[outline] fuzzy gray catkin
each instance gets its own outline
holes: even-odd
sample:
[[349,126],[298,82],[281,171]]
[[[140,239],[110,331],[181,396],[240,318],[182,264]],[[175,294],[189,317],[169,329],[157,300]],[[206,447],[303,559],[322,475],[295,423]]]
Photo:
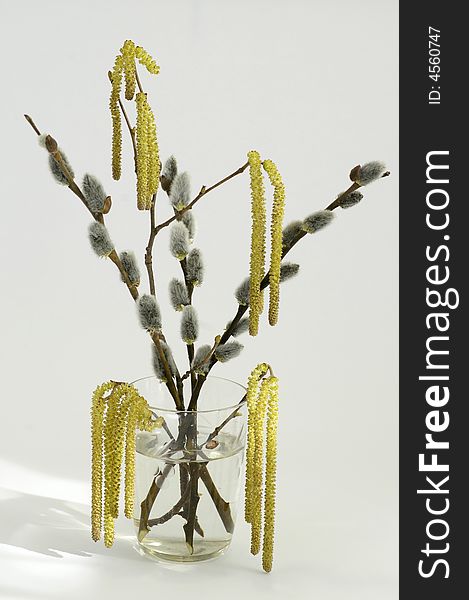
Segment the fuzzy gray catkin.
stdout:
[[196,220],[192,210],[188,210],[182,215],[181,222],[187,227],[189,235],[189,239],[191,243],[194,241],[196,232]]
[[[50,170],[54,178],[59,184],[68,186],[69,182],[67,178],[63,172],[59,164],[55,159],[52,154],[49,154],[49,164]],[[74,172],[66,156],[63,151],[59,149],[61,155],[64,163],[68,170],[72,178],[74,178]]]
[[136,258],[134,253],[129,251],[124,251],[120,253],[120,259],[130,281],[133,285],[138,286],[140,283],[140,272],[138,267]]
[[107,257],[113,251],[114,247],[106,227],[97,221],[93,221],[90,225],[88,231],[89,238],[92,248],[97,255],[101,257]]
[[[163,362],[161,361],[158,349],[154,344],[152,347],[152,361],[155,374],[160,381],[165,382],[167,381],[166,373]],[[168,345],[164,342],[160,340],[160,346],[170,370],[171,375],[175,376],[177,372],[177,367],[175,362],[171,351]]]
[[203,345],[198,348],[196,352],[191,366],[195,373],[200,374],[207,374],[210,362],[211,361],[206,360],[211,351],[211,347],[208,345]]
[[355,180],[360,186],[365,186],[381,178],[386,171],[386,167],[384,163],[380,161],[373,161],[363,165],[359,168],[357,176]]
[[190,200],[190,181],[189,176],[187,172],[184,172],[177,175],[172,182],[171,187],[169,198],[172,205],[175,210],[180,210],[189,204]]
[[101,184],[97,178],[89,174],[85,174],[82,181],[82,190],[89,208],[94,213],[101,213],[104,207],[104,203],[106,199],[106,194]]
[[306,232],[311,234],[316,232],[328,225],[332,221],[334,217],[333,213],[328,210],[322,210],[314,213],[305,218],[302,224],[302,229]]
[[346,209],[354,206],[359,203],[362,199],[363,198],[363,194],[362,193],[358,191],[354,191],[349,194],[343,198],[340,202],[340,207],[344,209]]
[[245,306],[249,306],[250,288],[250,279],[248,276],[238,287],[235,292],[235,296],[239,304]]
[[156,299],[153,295],[144,294],[137,300],[137,306],[140,323],[143,328],[149,331],[160,331],[162,325],[160,308]]
[[195,286],[199,286],[203,283],[204,277],[204,266],[203,262],[202,255],[199,249],[195,248],[187,255],[187,262],[186,266],[187,270],[187,277],[190,282]]
[[186,227],[182,222],[177,221],[171,226],[170,235],[170,251],[172,255],[180,261],[186,257],[189,252],[190,241],[189,240],[189,233]]
[[222,363],[226,362],[238,356],[241,352],[244,347],[243,345],[236,341],[232,341],[224,344],[219,345],[215,350],[214,355],[217,360]]
[[177,163],[176,159],[172,154],[165,162],[162,173],[160,177],[161,184],[164,191],[170,192],[173,181],[177,174]]
[[[250,278],[248,277],[242,281],[242,282],[238,287],[235,292],[235,296],[239,304],[243,306],[249,306],[249,300]],[[298,273],[299,269],[299,265],[292,263],[282,263],[280,273],[280,282],[284,282]]]
[[282,283],[295,276],[296,276],[300,268],[298,264],[289,262],[281,263],[280,276],[280,282]]
[[284,248],[289,248],[292,242],[294,241],[298,234],[302,232],[302,221],[293,221],[286,226],[283,230],[282,235],[282,244]]
[[[248,331],[249,327],[249,317],[242,317],[235,327],[231,333],[232,336],[236,337]],[[232,321],[231,321],[227,323],[225,330],[227,330],[231,327]]]
[[184,307],[190,303],[187,289],[185,283],[177,278],[173,278],[169,284],[169,294],[171,303],[173,307],[176,311],[182,311]]
[[183,308],[183,312],[181,320],[181,325],[180,329],[181,337],[186,344],[191,345],[197,340],[199,331],[198,320],[197,314],[195,309],[192,305],[188,305]]

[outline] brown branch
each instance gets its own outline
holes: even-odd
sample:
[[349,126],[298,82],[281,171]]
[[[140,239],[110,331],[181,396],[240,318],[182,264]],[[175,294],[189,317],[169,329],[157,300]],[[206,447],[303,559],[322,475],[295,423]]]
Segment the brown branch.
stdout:
[[[161,489],[161,485],[168,475],[173,467],[173,464],[167,463],[162,471],[158,476],[154,478],[151,485],[146,498],[142,501],[141,506],[140,518],[139,523],[138,539],[141,543],[149,531],[148,524],[149,517],[154,503]],[[159,485],[155,482],[158,480]]]
[[227,424],[234,418],[242,414],[238,412],[241,405],[246,399],[246,395],[245,394],[240,402],[239,406],[227,417],[209,434],[207,438],[202,444],[198,446],[198,449],[201,449],[214,439]]
[[201,463],[199,470],[199,476],[202,480],[208,492],[212,499],[225,528],[228,533],[232,533],[234,529],[234,522],[231,513],[230,504],[223,499],[213,481],[206,465]]
[[152,254],[153,246],[156,234],[155,231],[155,214],[156,194],[154,194],[152,198],[152,202],[150,210],[150,234],[148,242],[146,247],[145,258],[145,263],[148,275],[150,292],[151,294],[156,296],[156,292],[154,275],[153,266],[153,256]]
[[200,498],[198,492],[198,482],[200,465],[195,462],[189,462],[189,472],[190,476],[188,488],[190,492],[187,511],[187,522],[183,527],[186,539],[186,543],[191,554],[193,554],[194,547],[193,540],[195,527],[197,506]]
[[239,168],[235,171],[221,180],[211,186],[207,187],[203,186],[196,197],[185,207],[179,211],[176,211],[174,216],[173,216],[160,224],[156,226],[156,230],[155,235],[159,233],[160,230],[168,226],[173,222],[181,217],[186,211],[191,210],[196,203],[204,196],[214,189],[218,187],[229,180],[240,174],[244,172],[249,165],[247,161],[243,166]]
[[175,515],[180,514],[179,512],[188,498],[190,489],[189,486],[186,486],[183,493],[181,497],[171,509],[166,513],[160,517],[153,519],[149,519],[146,526],[151,527],[163,524],[169,520]]

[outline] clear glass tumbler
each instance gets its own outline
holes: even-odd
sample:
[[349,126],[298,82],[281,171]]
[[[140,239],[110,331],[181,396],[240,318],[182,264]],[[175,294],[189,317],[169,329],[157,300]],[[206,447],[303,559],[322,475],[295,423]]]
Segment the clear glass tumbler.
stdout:
[[[180,562],[190,562],[211,559],[223,553],[231,542],[238,507],[245,449],[246,409],[246,391],[243,386],[223,378],[207,377],[199,395],[197,411],[178,411],[174,409],[174,402],[165,385],[160,383],[155,376],[132,382],[151,407],[159,426],[151,432],[138,431],[136,443],[136,473],[134,521],[140,548],[145,554],[158,559]],[[190,397],[190,379],[185,379],[185,397]]]

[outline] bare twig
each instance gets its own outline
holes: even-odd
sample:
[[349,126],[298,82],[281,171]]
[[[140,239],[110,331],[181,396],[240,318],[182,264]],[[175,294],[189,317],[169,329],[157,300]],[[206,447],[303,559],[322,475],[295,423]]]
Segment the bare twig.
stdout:
[[163,222],[156,226],[156,231],[155,235],[159,233],[160,230],[168,226],[173,222],[180,219],[183,214],[187,211],[192,209],[195,204],[204,196],[214,189],[238,175],[244,172],[249,165],[247,161],[245,164],[232,173],[211,186],[207,187],[203,186],[196,197],[185,207],[179,211],[176,211],[175,215]]
[[213,481],[206,465],[201,463],[199,470],[199,476],[202,480],[208,492],[212,499],[225,528],[228,533],[232,533],[234,529],[234,522],[231,513],[230,504],[223,499]]

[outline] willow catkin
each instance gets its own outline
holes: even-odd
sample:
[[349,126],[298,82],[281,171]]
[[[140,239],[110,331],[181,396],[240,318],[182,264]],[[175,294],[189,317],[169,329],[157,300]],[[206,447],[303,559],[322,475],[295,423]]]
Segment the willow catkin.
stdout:
[[273,376],[269,378],[269,387],[268,410],[266,433],[266,463],[265,486],[264,509],[264,523],[263,546],[262,562],[263,568],[266,572],[270,572],[272,568],[274,541],[275,509],[275,495],[276,479],[277,457],[277,437],[278,415],[278,379]]
[[145,210],[150,208],[151,202],[149,195],[149,142],[148,111],[146,94],[139,92],[136,96],[137,117],[136,124],[136,162],[137,184],[137,206],[139,210]]
[[112,119],[112,175],[114,180],[119,180],[121,176],[122,133],[121,115],[120,113],[119,100],[122,82],[123,65],[124,63],[122,55],[118,55],[115,60],[114,66],[111,75],[111,80],[112,86],[109,105]]
[[251,518],[251,552],[254,556],[259,552],[261,541],[262,519],[263,468],[264,466],[264,423],[269,391],[269,379],[264,379],[261,384],[256,406],[254,421],[254,440],[253,475]]
[[269,278],[269,324],[273,326],[277,323],[278,319],[280,286],[280,271],[282,255],[282,233],[285,199],[285,188],[280,174],[275,164],[270,160],[265,160],[263,164],[264,169],[267,173],[274,190],[274,194],[271,224],[271,248]]
[[250,151],[248,155],[251,191],[251,212],[252,220],[251,243],[250,268],[250,279],[249,312],[250,324],[249,331],[252,336],[257,335],[258,331],[260,315],[262,311],[262,302],[260,285],[264,275],[265,259],[266,215],[264,188],[261,167],[260,154],[256,151]]
[[123,45],[121,51],[123,58],[123,67],[125,78],[125,96],[126,100],[132,100],[135,93],[136,77],[135,54],[135,43],[131,40],[126,40]]
[[102,497],[103,475],[103,420],[105,405],[104,395],[110,391],[114,385],[112,381],[98,386],[93,395],[92,399],[91,422],[92,454],[91,477],[92,498],[91,505],[91,523],[92,539],[97,542],[100,538],[102,523]]

